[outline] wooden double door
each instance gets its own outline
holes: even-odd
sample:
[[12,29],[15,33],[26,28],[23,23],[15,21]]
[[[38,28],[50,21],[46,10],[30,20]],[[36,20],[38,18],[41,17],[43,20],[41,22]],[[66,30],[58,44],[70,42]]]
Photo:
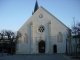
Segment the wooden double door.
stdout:
[[44,41],[40,41],[38,44],[38,49],[39,53],[45,53],[45,42]]

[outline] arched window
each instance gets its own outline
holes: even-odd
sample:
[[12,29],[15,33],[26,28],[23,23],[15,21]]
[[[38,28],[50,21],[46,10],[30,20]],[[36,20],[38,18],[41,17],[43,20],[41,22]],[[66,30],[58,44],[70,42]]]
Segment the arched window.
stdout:
[[24,37],[25,43],[28,43],[28,36],[25,32],[25,39]]
[[57,43],[62,43],[63,42],[62,33],[60,31],[57,36]]
[[26,33],[24,34],[23,35],[22,40],[24,40],[24,43],[28,43],[28,38]]

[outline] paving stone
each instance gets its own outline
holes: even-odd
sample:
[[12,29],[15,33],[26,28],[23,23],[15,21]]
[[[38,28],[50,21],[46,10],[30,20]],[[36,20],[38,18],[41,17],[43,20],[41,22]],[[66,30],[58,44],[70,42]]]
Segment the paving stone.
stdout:
[[64,57],[60,54],[27,54],[25,55],[8,55],[7,57],[7,55],[3,57],[0,57],[0,60],[68,60],[68,59]]

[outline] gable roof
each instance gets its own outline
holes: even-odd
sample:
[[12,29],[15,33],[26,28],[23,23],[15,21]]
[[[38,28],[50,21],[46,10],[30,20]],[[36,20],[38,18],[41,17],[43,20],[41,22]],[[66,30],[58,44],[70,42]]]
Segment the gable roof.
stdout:
[[67,28],[70,29],[69,27],[68,27],[64,24],[57,18],[44,8],[41,6],[39,7],[41,8],[51,15],[53,17],[63,25]]
[[70,30],[72,30],[64,24],[58,19],[53,15],[44,8],[41,6],[37,9],[37,11],[36,10],[35,13],[26,21],[18,31],[25,25],[30,18],[34,16],[39,9],[41,8],[42,9],[52,16],[53,17],[59,22],[63,25]]

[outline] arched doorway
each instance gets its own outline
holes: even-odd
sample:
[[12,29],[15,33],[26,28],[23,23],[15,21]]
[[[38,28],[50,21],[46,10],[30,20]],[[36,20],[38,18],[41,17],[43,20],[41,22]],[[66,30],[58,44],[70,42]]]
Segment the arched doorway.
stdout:
[[53,52],[56,53],[57,53],[57,45],[53,45]]
[[39,53],[45,53],[45,42],[44,41],[40,41],[38,44],[38,49]]

